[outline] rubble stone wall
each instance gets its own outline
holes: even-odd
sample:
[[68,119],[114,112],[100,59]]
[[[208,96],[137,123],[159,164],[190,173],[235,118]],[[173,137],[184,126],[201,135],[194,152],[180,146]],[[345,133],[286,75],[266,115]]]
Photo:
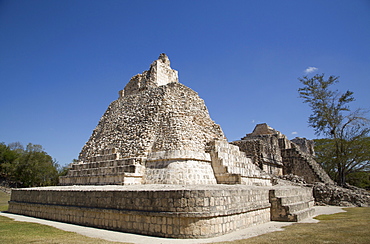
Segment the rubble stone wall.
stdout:
[[[126,184],[159,183],[184,182],[184,184],[214,184],[214,175],[209,163],[183,159],[179,161],[167,159],[162,162],[155,162],[146,159],[154,153],[168,151],[190,151],[204,153],[207,148],[207,144],[216,139],[225,139],[222,129],[210,117],[204,102],[196,92],[178,82],[177,71],[171,69],[167,55],[161,54],[158,60],[153,62],[149,70],[133,77],[120,93],[120,97],[115,101],[111,103],[94,130],[90,138],[81,151],[79,157],[79,162],[74,164],[66,176],[60,178],[60,185],[83,184]],[[193,171],[186,180],[180,180],[181,176],[178,171],[182,168]],[[144,175],[158,172],[158,167],[162,167],[160,175]],[[174,168],[175,162],[180,168],[175,173]],[[196,173],[198,165],[202,169]],[[135,162],[138,158],[141,162]],[[164,167],[166,163],[168,167]],[[144,168],[148,165],[148,169]]]
[[195,91],[177,82],[173,82],[165,85],[154,87],[147,87],[139,92],[129,95],[125,95],[112,103],[100,120],[92,135],[80,153],[79,160],[83,162],[91,162],[93,158],[101,155],[102,150],[113,148],[116,149],[121,158],[141,157],[145,157],[151,152],[171,150],[187,150],[204,152],[206,144],[215,139],[223,139],[225,137],[219,125],[215,124],[210,117],[204,102]]
[[299,147],[300,151],[304,153],[305,154],[312,156],[312,157],[315,156],[314,145],[314,141],[312,140],[308,140],[305,138],[297,137],[291,140],[295,145],[297,145]]
[[363,189],[355,187],[344,188],[331,184],[315,183],[313,188],[313,192],[317,205],[334,205],[348,207],[370,207],[370,193]]

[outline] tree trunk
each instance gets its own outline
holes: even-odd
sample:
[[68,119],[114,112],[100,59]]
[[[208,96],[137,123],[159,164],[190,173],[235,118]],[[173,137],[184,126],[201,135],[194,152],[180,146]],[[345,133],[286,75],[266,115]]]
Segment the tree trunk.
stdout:
[[346,176],[344,167],[341,165],[339,166],[338,167],[338,177],[337,181],[338,185],[344,187],[346,184]]

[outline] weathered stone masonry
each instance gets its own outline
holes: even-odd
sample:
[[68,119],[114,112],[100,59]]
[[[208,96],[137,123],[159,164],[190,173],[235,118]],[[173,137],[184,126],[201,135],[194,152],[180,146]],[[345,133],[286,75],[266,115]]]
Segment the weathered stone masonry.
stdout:
[[266,172],[277,176],[282,175],[294,174],[303,177],[307,183],[321,182],[328,184],[334,184],[334,183],[322,168],[314,159],[313,141],[310,141],[304,138],[296,138],[290,141],[287,137],[280,132],[270,127],[266,124],[258,124],[252,133],[248,134],[239,141],[232,142],[232,144],[237,145],[241,151],[245,152],[247,156],[252,158],[254,163]]
[[79,162],[74,163],[66,176],[59,179],[63,186],[21,189],[13,190],[9,207],[9,212],[83,225],[149,235],[178,238],[202,238],[220,235],[256,224],[264,223],[271,220],[282,221],[298,221],[313,214],[312,189],[303,187],[288,187],[272,186],[271,174],[280,175],[284,169],[284,156],[281,152],[282,144],[290,148],[294,145],[282,135],[266,126],[258,126],[252,134],[252,138],[245,138],[232,144],[228,143],[220,127],[210,117],[204,102],[195,91],[178,82],[178,72],[170,68],[170,61],[164,53],[150,65],[149,70],[134,76],[119,94],[119,98],[111,103],[79,155]]
[[232,231],[253,225],[268,222],[270,218],[270,206],[268,194],[269,189],[261,187],[231,186],[224,185],[208,186],[198,186],[146,185],[141,187],[133,186],[106,186],[50,187],[13,190],[9,211],[20,214],[90,226],[134,233],[166,237],[185,238],[202,238],[225,234]]

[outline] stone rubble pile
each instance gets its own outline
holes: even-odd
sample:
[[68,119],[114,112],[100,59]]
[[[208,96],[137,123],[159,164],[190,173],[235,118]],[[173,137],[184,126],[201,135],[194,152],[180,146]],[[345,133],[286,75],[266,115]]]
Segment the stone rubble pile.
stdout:
[[288,174],[286,175],[282,175],[278,177],[280,179],[289,181],[295,183],[299,184],[306,185],[307,183],[304,179],[303,177],[292,174]]
[[347,207],[370,207],[370,193],[364,189],[363,189],[348,185],[345,187],[341,187],[335,184],[327,184],[320,182],[316,182],[312,184],[307,183],[302,177],[292,174],[288,174],[290,175],[285,175],[274,177],[274,183],[277,183],[281,185],[292,185],[299,186],[308,187],[312,188],[313,194],[315,201],[315,205],[323,206],[326,205],[331,205]]
[[317,205],[333,205],[347,207],[370,207],[370,193],[365,190],[359,188],[353,187],[348,188],[340,187],[336,185],[328,184],[318,182],[313,185],[313,193]]

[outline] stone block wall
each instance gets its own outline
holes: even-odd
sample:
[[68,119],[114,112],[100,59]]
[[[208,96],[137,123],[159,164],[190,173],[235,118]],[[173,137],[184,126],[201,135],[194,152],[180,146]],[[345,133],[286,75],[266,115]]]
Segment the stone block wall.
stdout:
[[210,155],[207,153],[203,153],[194,151],[182,150],[174,150],[170,151],[155,152],[148,155],[146,162],[146,166],[143,183],[146,184],[181,184],[185,185],[194,184],[217,184],[212,167]]
[[258,124],[255,128],[252,133],[248,134],[240,140],[232,142],[232,144],[237,145],[240,149],[242,151],[246,153],[246,155],[252,159],[254,164],[258,165],[262,170],[270,174],[277,175],[282,175],[283,162],[280,150],[280,140],[285,139],[288,141],[284,135],[278,131],[275,130],[264,123],[265,124]]
[[308,140],[305,138],[297,137],[291,140],[294,144],[298,146],[299,150],[305,154],[312,156],[315,156],[314,145],[314,141],[312,140]]
[[283,165],[278,140],[275,136],[268,135],[264,136],[249,137],[251,138],[231,142],[231,144],[238,146],[240,150],[245,153],[247,157],[251,158],[253,163],[259,166],[259,168],[268,173],[275,175],[282,175],[282,169]]
[[297,187],[285,185],[279,185],[273,187],[270,191],[271,213],[271,220],[278,221],[298,222],[304,219],[313,215],[315,210],[313,208],[314,204],[314,199],[312,193],[312,188],[308,187]]
[[13,190],[9,207],[9,212],[25,215],[95,227],[164,237],[183,238],[205,238],[224,234],[253,225],[268,222],[270,218],[270,207],[268,189],[261,187],[216,185],[212,186],[194,186],[185,188],[180,186],[146,185],[140,188],[115,186],[88,187],[53,187],[18,189]]

